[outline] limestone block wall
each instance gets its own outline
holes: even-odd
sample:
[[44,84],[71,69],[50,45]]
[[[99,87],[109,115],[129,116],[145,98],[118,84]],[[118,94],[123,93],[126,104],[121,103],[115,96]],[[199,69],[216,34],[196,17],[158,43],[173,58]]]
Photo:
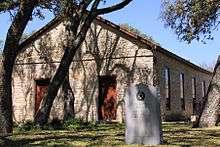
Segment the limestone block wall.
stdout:
[[97,120],[97,110],[98,98],[99,90],[98,92],[99,85],[98,80],[98,76],[112,75],[116,76],[117,85],[116,89],[117,93],[117,121],[123,121],[124,117],[124,98],[126,94],[126,91],[130,83],[138,83],[153,84],[153,55],[151,51],[147,47],[142,44],[127,39],[121,34],[115,30],[112,30],[103,24],[99,25],[93,24],[81,49],[81,52],[78,53],[73,64],[70,69],[70,75],[75,95],[75,102],[76,116],[82,118],[90,120]]
[[[193,113],[193,106],[192,85],[192,78],[195,77],[196,79],[196,101],[198,105],[197,106],[203,101],[202,92],[202,82],[205,81],[206,91],[207,91],[211,78],[211,74],[206,72],[203,70],[199,70],[192,67],[182,62],[178,61],[178,60],[158,51],[156,52],[155,53],[155,70],[157,71],[158,83],[160,88],[161,96],[161,107],[162,117],[164,118],[167,116],[173,115],[180,116],[186,116],[188,119]],[[170,96],[171,110],[166,110],[165,86],[165,78],[164,71],[165,67],[168,67],[170,72]],[[181,106],[180,89],[180,73],[184,73],[184,92],[185,106],[185,110],[182,110]]]
[[[192,87],[192,77],[196,77],[196,94],[197,102],[202,102],[202,89],[201,85],[202,81],[206,81],[206,91],[210,80],[211,75],[203,70],[199,70],[173,57],[153,49],[141,41],[136,39],[114,27],[102,21],[95,20],[87,34],[86,39],[79,50],[77,52],[69,71],[70,84],[73,90],[75,98],[75,109],[76,117],[88,120],[97,120],[97,107],[99,90],[98,76],[111,75],[116,76],[117,84],[117,120],[122,122],[124,115],[124,99],[128,86],[132,83],[141,83],[145,84],[156,85],[160,87],[161,101],[161,110],[163,118],[169,115],[182,115],[188,117],[193,114]],[[36,37],[28,44],[24,47],[25,51],[21,53],[17,59],[13,74],[13,98],[14,120],[20,122],[34,118],[35,96],[36,80],[43,79],[51,79],[56,71],[63,53],[63,47],[68,37],[65,36],[65,22],[61,23],[56,23],[40,35]],[[166,103],[164,85],[164,66],[170,69],[171,108],[170,112],[166,110]],[[51,118],[63,118],[63,113],[64,103],[62,90],[59,90],[58,95],[54,103],[51,113]],[[185,78],[185,110],[181,110],[180,89],[180,85],[179,74],[184,72]]]
[[[69,72],[70,84],[73,90],[75,98],[75,109],[76,117],[88,120],[97,120],[98,86],[98,76],[107,75],[116,75],[117,79],[117,104],[118,108],[117,115],[117,120],[122,122],[124,115],[124,104],[123,99],[126,93],[126,90],[130,83],[140,83],[153,84],[153,80],[154,76],[153,71],[153,55],[146,45],[135,40],[101,22],[95,21],[92,25],[87,35],[86,39],[81,48],[77,53],[70,68]],[[36,86],[36,80],[43,79],[51,79],[53,76],[58,66],[63,53],[63,46],[65,43],[65,27],[63,22],[55,25],[46,32],[36,38],[29,44],[25,47],[25,51],[21,53],[17,59],[13,74],[13,98],[14,120],[18,122],[23,122],[27,120],[33,120],[34,116],[35,98],[36,94],[35,90]],[[61,91],[60,89],[53,105],[50,117],[63,119],[63,110],[64,106],[62,89]]]
[[[33,120],[35,113],[35,107],[36,85],[36,80],[47,79],[51,79],[54,73],[58,66],[61,57],[63,53],[62,50],[63,43],[65,39],[64,35],[65,29],[63,23],[57,24],[52,29],[48,29],[43,35],[39,36],[33,41],[31,43],[24,47],[24,51],[17,57],[16,63],[14,67],[13,74],[12,90],[13,94],[13,113],[14,111],[13,117],[16,122],[23,122],[27,120]],[[51,118],[63,118],[63,106],[62,93],[59,91],[51,112]]]
[[[97,120],[97,116],[98,90],[99,86],[98,79],[98,75],[96,69],[97,64],[93,61],[85,61],[87,60],[83,61],[81,67],[76,69],[78,70],[72,70],[73,66],[70,70],[70,80],[73,86],[73,88],[75,96],[75,108],[76,116],[82,118],[86,119],[91,120]],[[128,67],[127,71],[119,67],[115,68],[109,75],[116,75],[117,85],[116,89],[117,93],[117,107],[118,105],[117,114],[117,119],[118,121],[122,121],[124,116],[124,97],[125,97],[128,86],[132,83],[143,83],[148,84],[147,79],[151,71],[148,69],[135,67],[137,68],[133,71],[129,71],[133,69],[128,68],[130,67],[129,66],[134,63],[132,62],[136,59],[132,58],[128,58],[126,62],[127,63],[123,63],[121,59],[113,59],[113,64],[120,64],[126,67]],[[145,58],[141,58],[143,61],[147,59]],[[83,68],[83,66],[85,71],[81,70],[80,68]],[[105,74],[100,74],[100,76],[104,75],[108,75],[104,73]],[[136,64],[134,65],[139,66],[137,62]],[[148,61],[150,65],[152,62]]]
[[[51,73],[55,71],[55,68],[46,64],[33,64],[27,65],[29,64],[21,65],[16,65],[14,69],[12,85],[13,87],[13,112],[14,112],[13,116],[15,121],[18,122],[24,122],[27,120],[33,120],[35,113],[35,106],[36,86],[36,80],[42,79],[46,79],[51,78]],[[62,94],[60,90],[59,91],[57,97],[55,100],[53,107],[51,111],[51,118],[59,118],[59,119],[63,118],[63,108],[64,106]],[[57,64],[54,64],[55,67],[57,67]]]

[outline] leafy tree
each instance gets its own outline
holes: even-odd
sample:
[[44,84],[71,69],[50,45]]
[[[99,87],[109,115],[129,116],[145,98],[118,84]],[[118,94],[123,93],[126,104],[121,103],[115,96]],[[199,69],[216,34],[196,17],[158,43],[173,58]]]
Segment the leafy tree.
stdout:
[[[189,44],[193,39],[204,41],[204,39],[213,39],[212,32],[218,28],[220,22],[219,18],[220,2],[219,0],[176,0],[172,1],[166,0],[164,2],[163,0],[162,18],[165,23],[165,25],[173,29],[180,39],[188,42]],[[202,113],[200,117],[199,126],[201,127],[212,126],[216,125],[219,120],[220,94],[219,87],[220,89],[220,82],[219,78],[220,72],[220,58],[214,68],[213,76],[206,95],[204,102],[204,108]]]
[[212,34],[211,34],[213,30],[217,29],[217,28],[219,24],[219,13],[220,1],[218,0],[202,0],[204,1],[196,0],[175,0],[174,2],[169,0],[164,0],[163,3],[162,18],[164,21],[166,26],[168,26],[172,28],[181,40],[188,41],[189,43],[194,39],[201,40],[201,37],[203,37],[202,40],[205,39],[213,39]]
[[100,15],[112,12],[121,9],[130,3],[133,0],[119,0],[119,2],[113,5],[102,8],[99,7],[101,2],[103,2],[107,4],[107,1],[97,0],[79,0],[77,1],[61,1],[60,5],[62,6],[60,10],[60,11],[65,19],[70,22],[66,26],[67,33],[68,37],[67,44],[64,48],[64,54],[57,70],[48,87],[46,94],[41,103],[40,108],[35,117],[35,122],[43,126],[46,122],[47,123],[51,108],[54,100],[61,85],[68,73],[69,68],[74,56],[76,52],[80,47],[86,36],[87,32],[90,27],[91,24],[95,18],[99,15]]
[[152,37],[147,35],[136,28],[133,27],[128,24],[120,24],[120,28],[121,27],[126,30],[130,32],[132,32],[150,41],[154,43],[155,44],[159,45],[160,44],[156,42]]
[[11,14],[12,20],[11,24],[7,33],[7,37],[5,39],[0,66],[0,127],[0,135],[7,135],[7,134],[12,132],[12,126],[13,122],[12,117],[12,87],[11,83],[12,79],[12,73],[15,60],[18,54],[21,50],[21,48],[19,48],[19,44],[21,40],[24,31],[26,27],[28,22],[35,16],[37,16],[41,18],[43,16],[40,11],[42,8],[53,9],[53,5],[55,5],[57,1],[51,0],[15,0],[0,0],[0,14],[3,13],[9,12]]
[[[33,19],[34,16],[37,16],[41,18],[44,16],[41,12],[42,9],[47,9],[51,10],[55,12],[55,14],[63,15],[68,21],[72,22],[69,26],[69,36],[73,38],[68,40],[68,44],[65,49],[65,52],[60,65],[53,79],[51,84],[49,85],[48,92],[46,96],[46,102],[43,102],[40,108],[41,108],[36,118],[39,118],[35,120],[37,120],[46,114],[44,121],[48,119],[49,112],[53,101],[62,82],[67,74],[67,70],[69,66],[76,51],[84,39],[87,31],[91,23],[96,16],[114,11],[122,8],[133,0],[123,0],[119,3],[106,8],[102,8],[98,9],[99,4],[103,0],[20,0],[16,1],[6,0],[0,0],[0,13],[10,12],[12,19],[11,24],[9,28],[3,49],[0,70],[0,127],[0,135],[6,135],[12,132],[12,126],[13,122],[12,117],[12,87],[11,83],[12,79],[12,73],[15,60],[18,54],[21,50],[19,44],[21,41],[24,30],[28,22]],[[90,12],[86,10],[90,8]],[[76,30],[80,30],[79,34]]]
[[[84,39],[87,31],[91,23],[96,16],[114,11],[122,8],[133,0],[123,0],[119,3],[115,5],[106,8],[102,8],[98,9],[99,4],[103,0],[30,0],[19,0],[15,1],[7,0],[0,0],[0,14],[3,13],[8,12],[11,14],[12,20],[11,24],[9,28],[3,49],[0,70],[0,125],[0,135],[6,135],[12,132],[12,126],[13,122],[12,117],[12,87],[11,83],[12,79],[12,73],[15,60],[18,54],[21,50],[19,44],[21,41],[24,30],[30,20],[35,16],[42,18],[44,16],[41,12],[42,9],[48,9],[54,11],[55,14],[63,15],[67,20],[71,22],[68,27],[69,27],[69,39],[68,44],[65,49],[65,52],[60,65],[53,79],[51,84],[49,86],[45,101],[42,102],[40,114],[36,115],[39,121],[45,113],[47,117],[42,120],[47,120],[52,103],[62,82],[67,74],[67,70],[72,59],[76,51]],[[79,34],[76,30],[80,30]],[[86,11],[90,8],[90,11]]]

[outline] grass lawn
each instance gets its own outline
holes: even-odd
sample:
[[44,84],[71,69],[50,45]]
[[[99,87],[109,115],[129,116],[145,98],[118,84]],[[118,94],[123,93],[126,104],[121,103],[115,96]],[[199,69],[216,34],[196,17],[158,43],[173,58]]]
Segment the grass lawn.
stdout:
[[[56,130],[49,129],[45,130],[37,129],[36,128],[29,131],[25,131],[17,128],[15,128],[12,136],[5,137],[0,139],[0,146],[36,146],[34,145],[41,146],[126,146],[124,143],[124,124],[90,124],[88,125],[69,125],[66,129]],[[203,129],[199,128],[195,129],[190,128],[190,125],[185,124],[181,123],[163,123],[163,129],[164,145],[161,146],[169,146],[173,145],[175,146],[184,145],[189,146],[193,145],[200,146],[206,146],[211,145],[216,146],[220,146],[220,127],[211,128],[207,129],[207,128]],[[132,147],[135,145],[131,145]]]

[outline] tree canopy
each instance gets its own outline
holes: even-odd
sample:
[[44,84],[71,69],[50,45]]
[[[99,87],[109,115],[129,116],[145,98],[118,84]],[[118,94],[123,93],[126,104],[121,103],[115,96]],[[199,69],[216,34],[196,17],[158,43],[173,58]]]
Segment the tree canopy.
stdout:
[[[57,92],[64,80],[67,75],[69,67],[76,52],[80,48],[81,44],[84,40],[87,32],[93,20],[99,15],[106,14],[123,8],[133,0],[119,0],[114,4],[107,4],[106,0],[0,0],[0,14],[2,13],[9,12],[12,17],[12,21],[7,34],[4,45],[2,55],[2,59],[0,73],[0,126],[0,137],[12,132],[13,121],[12,118],[12,74],[14,65],[17,55],[23,51],[19,46],[22,39],[23,34],[28,22],[32,20],[35,15],[41,18],[45,18],[44,17],[42,10],[43,9],[51,10],[55,14],[62,16],[71,23],[66,25],[66,35],[68,36],[68,40],[67,45],[63,47],[65,51],[60,64],[56,72],[49,85],[47,93],[41,105],[41,110],[43,111],[38,111],[36,118],[37,122],[41,122],[45,123],[47,121],[51,107],[56,96]],[[100,8],[100,3],[102,2],[106,3],[106,5]]]
[[68,74],[69,68],[76,53],[76,52],[81,46],[92,23],[95,18],[99,15],[110,13],[118,10],[123,8],[129,4],[133,0],[118,0],[116,4],[107,4],[103,7],[99,6],[101,2],[106,2],[103,0],[83,0],[77,1],[79,3],[74,3],[75,1],[67,0],[68,1],[62,1],[61,6],[64,6],[61,10],[63,16],[69,23],[65,25],[66,31],[66,35],[68,39],[66,39],[66,44],[62,47],[64,47],[64,53],[59,65],[54,75],[49,84],[48,89],[41,103],[39,110],[35,116],[35,122],[38,124],[43,125],[47,123],[52,105],[57,93],[65,78]]
[[161,16],[164,22],[165,22],[165,26],[171,27],[175,32],[178,36],[179,39],[186,41],[189,43],[194,39],[204,41],[204,39],[213,39],[212,32],[217,29],[220,22],[219,18],[220,2],[219,0],[174,0],[163,0],[162,7],[162,11]]
[[120,24],[120,28],[121,27],[126,30],[130,32],[134,33],[140,36],[140,37],[144,37],[143,38],[148,40],[155,44],[160,45],[160,44],[155,41],[152,37],[153,36],[150,36],[144,33],[138,29],[133,27],[128,24]]
[[[181,40],[187,41],[189,44],[193,39],[204,41],[204,39],[213,39],[212,34],[213,30],[217,30],[220,22],[219,17],[220,0],[176,0],[172,1],[168,0],[163,1],[162,18],[164,21],[166,26],[168,26],[172,28]],[[208,91],[204,97],[202,106],[204,111],[200,114],[200,118],[198,122],[195,126],[206,127],[210,127],[214,126],[218,123],[220,119],[219,115],[220,97],[219,98],[220,93],[219,89],[220,85],[219,79],[220,71],[220,57],[217,62],[213,71],[213,75],[209,85]]]

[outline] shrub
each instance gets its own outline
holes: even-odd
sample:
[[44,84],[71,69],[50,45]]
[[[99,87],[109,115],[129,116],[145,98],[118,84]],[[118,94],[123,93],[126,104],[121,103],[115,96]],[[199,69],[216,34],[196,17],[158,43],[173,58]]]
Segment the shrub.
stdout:
[[52,120],[49,124],[49,129],[58,130],[64,129],[64,126],[62,121],[56,118]]
[[40,130],[59,130],[63,129],[72,130],[89,129],[91,129],[96,128],[96,124],[93,122],[86,122],[82,119],[70,119],[66,121],[62,122],[64,121],[57,119],[53,119],[52,121],[43,126],[40,126],[36,124],[32,121],[29,120],[22,124],[16,126],[15,124],[14,129],[18,131],[23,131]]
[[27,121],[20,125],[16,126],[15,126],[18,130],[19,131],[28,131],[38,129],[40,129],[40,127],[36,125],[33,121],[29,120],[27,120]]
[[74,130],[85,129],[91,129],[97,126],[96,125],[94,122],[87,122],[82,119],[78,118],[74,118],[76,119],[71,119],[67,121],[64,122],[64,125],[66,129]]
[[184,115],[177,113],[172,113],[170,114],[165,116],[164,119],[166,121],[170,122],[183,121],[188,121],[188,117],[187,119]]

